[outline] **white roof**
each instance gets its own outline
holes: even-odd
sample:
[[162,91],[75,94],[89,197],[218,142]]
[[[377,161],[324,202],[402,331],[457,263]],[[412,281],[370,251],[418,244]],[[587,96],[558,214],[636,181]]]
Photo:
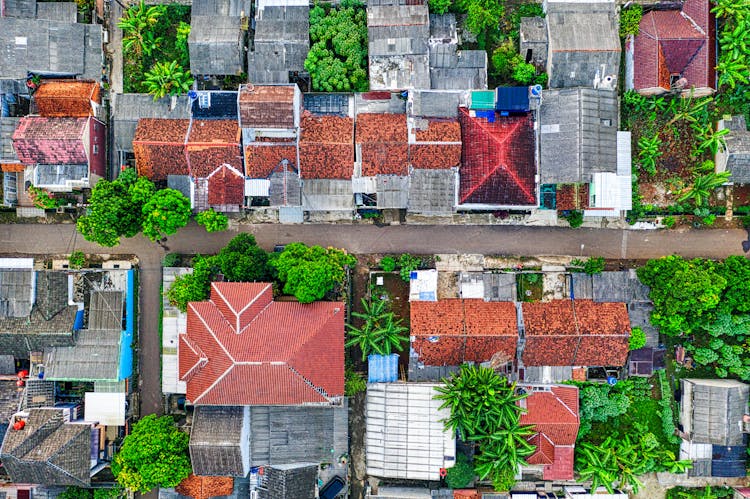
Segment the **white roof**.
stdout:
[[713,453],[713,446],[710,444],[695,443],[687,440],[682,440],[680,448],[680,460],[687,459],[693,460],[700,459],[706,459],[711,460]]
[[176,276],[191,273],[192,268],[167,268],[163,272],[163,288],[164,292],[163,301],[162,336],[162,393],[186,394],[186,382],[179,380],[178,347],[180,331],[185,331],[187,315],[170,304],[166,295]]
[[34,258],[0,258],[0,269],[33,269],[34,265]]
[[245,196],[260,197],[268,197],[270,188],[270,179],[245,179]]
[[453,432],[445,430],[441,420],[449,416],[449,409],[439,410],[440,401],[434,399],[436,384],[416,383],[375,383],[367,385],[366,411],[366,452],[367,474],[378,477],[417,480],[440,480],[440,469],[452,467],[455,462],[455,440]]
[[125,404],[125,392],[116,392],[112,393],[106,392],[85,392],[85,401],[84,420],[88,422],[97,422],[102,425],[109,426],[123,426],[125,423],[125,415],[126,411]]
[[427,270],[411,271],[409,301],[437,301],[437,291],[438,273],[436,269],[431,269]]

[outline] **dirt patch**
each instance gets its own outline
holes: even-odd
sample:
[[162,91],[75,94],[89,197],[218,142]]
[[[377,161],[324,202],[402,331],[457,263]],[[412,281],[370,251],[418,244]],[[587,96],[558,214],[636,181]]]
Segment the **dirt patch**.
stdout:
[[438,284],[437,299],[455,298],[459,298],[459,290],[457,273],[453,272],[438,272]]
[[366,425],[365,418],[365,393],[360,393],[348,399],[349,411],[350,463],[350,488],[349,497],[353,499],[360,499],[364,498],[366,471],[365,436]]

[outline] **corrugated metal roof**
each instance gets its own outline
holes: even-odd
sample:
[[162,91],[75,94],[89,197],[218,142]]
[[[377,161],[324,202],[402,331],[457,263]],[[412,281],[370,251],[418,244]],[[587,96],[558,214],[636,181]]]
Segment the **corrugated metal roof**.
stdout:
[[125,392],[117,393],[107,393],[85,392],[84,420],[108,426],[123,426],[125,423]]
[[474,110],[479,109],[487,109],[487,110],[495,108],[495,100],[496,98],[495,91],[489,90],[485,91],[480,89],[479,91],[472,91],[471,94],[470,109]]
[[162,287],[165,292],[162,298],[163,313],[162,322],[162,393],[186,394],[186,382],[179,380],[178,353],[179,332],[187,330],[187,314],[182,312],[170,304],[166,294],[177,276],[192,273],[192,268],[186,268],[164,267],[163,272]]

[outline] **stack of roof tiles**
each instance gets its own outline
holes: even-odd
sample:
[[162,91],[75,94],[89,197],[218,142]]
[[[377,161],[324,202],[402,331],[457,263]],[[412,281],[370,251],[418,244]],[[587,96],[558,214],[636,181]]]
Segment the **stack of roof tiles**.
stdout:
[[489,122],[486,118],[472,117],[466,108],[461,108],[459,115],[463,139],[462,162],[460,170],[460,179],[459,200],[460,204],[514,205],[536,205],[536,186],[535,145],[532,119],[528,116],[495,116],[494,122]]
[[25,165],[45,164],[49,165],[62,164],[88,164],[88,159],[84,141],[84,136],[88,122],[88,118],[53,118],[33,116],[29,116],[20,119],[13,137],[13,144],[19,159]]
[[328,404],[335,397],[342,396],[344,387],[343,361],[344,325],[344,304],[334,302],[316,302],[307,304],[273,301],[272,284],[258,283],[212,283],[210,300],[203,302],[192,302],[188,304],[186,333],[180,334],[179,353],[179,375],[187,384],[187,398],[194,404],[219,405],[292,405],[308,403]]
[[419,120],[424,122],[424,127],[414,129],[416,140],[409,145],[409,156],[412,167],[419,169],[444,169],[459,166],[462,148],[460,123],[456,120],[444,119],[445,120],[432,119],[430,120]]
[[366,177],[382,174],[387,174],[404,176],[408,174],[408,144],[406,114],[384,113],[380,114],[372,113],[362,113],[357,116],[356,137],[356,144],[360,146],[362,169],[362,176]]
[[133,148],[139,175],[145,176],[154,181],[163,181],[167,179],[167,175],[188,175],[189,171],[185,149],[185,142],[190,123],[187,119],[142,118],[138,123],[133,141]]
[[86,117],[93,114],[92,102],[101,104],[100,86],[94,81],[53,81],[44,81],[34,93],[34,98],[39,114],[44,117]]
[[480,299],[443,299],[435,302],[423,301],[412,301],[410,311],[410,319],[413,350],[419,355],[419,361],[427,365],[459,365],[464,362],[485,362],[491,360],[495,354],[500,353],[508,362],[515,359],[518,334],[516,308],[513,302],[486,302]]
[[523,303],[523,318],[525,330],[526,342],[522,358],[524,365],[531,366],[623,366],[627,358],[630,332],[630,324],[626,303],[597,303],[590,300],[554,300],[550,302]]
[[315,116],[305,111],[301,121],[300,158],[300,173],[302,178],[317,179],[351,179],[353,174],[354,152],[353,136],[354,132],[354,123],[351,118],[340,116]]
[[195,120],[191,123],[189,133],[186,143],[186,151],[189,170],[192,177],[197,178],[205,178],[225,163],[242,172],[242,159],[240,153],[240,132],[237,122],[233,120]]

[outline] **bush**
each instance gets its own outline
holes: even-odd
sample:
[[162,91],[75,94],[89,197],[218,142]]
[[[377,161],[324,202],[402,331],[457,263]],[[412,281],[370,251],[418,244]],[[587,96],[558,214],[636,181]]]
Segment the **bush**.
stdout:
[[521,61],[514,67],[512,75],[513,79],[517,82],[522,85],[527,85],[531,83],[534,79],[536,74],[536,68],[532,64]]
[[380,265],[384,272],[391,272],[395,270],[396,266],[396,262],[394,258],[389,256],[388,256],[381,258]]
[[83,268],[86,264],[86,257],[84,253],[79,250],[75,250],[77,251],[72,252],[68,259],[69,267],[72,269],[79,269]]
[[602,257],[591,257],[584,263],[583,268],[584,272],[589,275],[599,274],[604,271],[605,265],[605,259]]
[[746,215],[740,218],[744,228],[750,228],[750,215]]
[[629,35],[637,35],[639,32],[639,25],[643,14],[643,10],[642,6],[638,4],[634,4],[627,9],[623,9],[620,14],[620,29],[619,27],[620,36],[624,38]]
[[350,397],[362,392],[366,391],[366,382],[363,375],[355,371],[353,367],[348,364],[345,369],[345,395]]
[[707,226],[711,226],[715,223],[716,217],[717,216],[713,214],[709,214],[702,219],[702,222]]
[[456,461],[453,467],[447,469],[446,483],[449,488],[454,489],[460,489],[468,487],[471,485],[475,477],[474,469],[469,463],[466,455],[459,453],[456,457]]
[[563,218],[567,220],[571,228],[576,228],[580,227],[583,223],[583,211],[577,210],[572,210],[563,215]]
[[646,335],[644,331],[639,327],[633,327],[631,333],[629,341],[629,350],[636,350],[642,348],[646,345]]
[[205,228],[208,233],[223,231],[228,228],[228,219],[225,214],[217,212],[210,208],[209,210],[198,213],[195,217],[197,223]]
[[662,219],[662,225],[666,228],[670,229],[671,228],[675,225],[676,221],[675,217],[671,216],[667,216]]
[[662,426],[665,436],[670,443],[675,444],[679,444],[681,440],[678,436],[675,435],[675,428],[674,416],[672,406],[672,391],[667,380],[666,371],[662,369],[656,372],[657,374],[660,386],[661,396],[661,400],[659,401],[660,409],[660,416],[662,420]]
[[180,265],[181,259],[180,255],[177,253],[167,253],[164,258],[162,264],[163,267],[176,267]]
[[411,272],[419,268],[422,259],[404,252],[399,258],[398,261],[398,265],[400,268],[400,275],[402,279],[407,282],[410,280],[410,276]]

